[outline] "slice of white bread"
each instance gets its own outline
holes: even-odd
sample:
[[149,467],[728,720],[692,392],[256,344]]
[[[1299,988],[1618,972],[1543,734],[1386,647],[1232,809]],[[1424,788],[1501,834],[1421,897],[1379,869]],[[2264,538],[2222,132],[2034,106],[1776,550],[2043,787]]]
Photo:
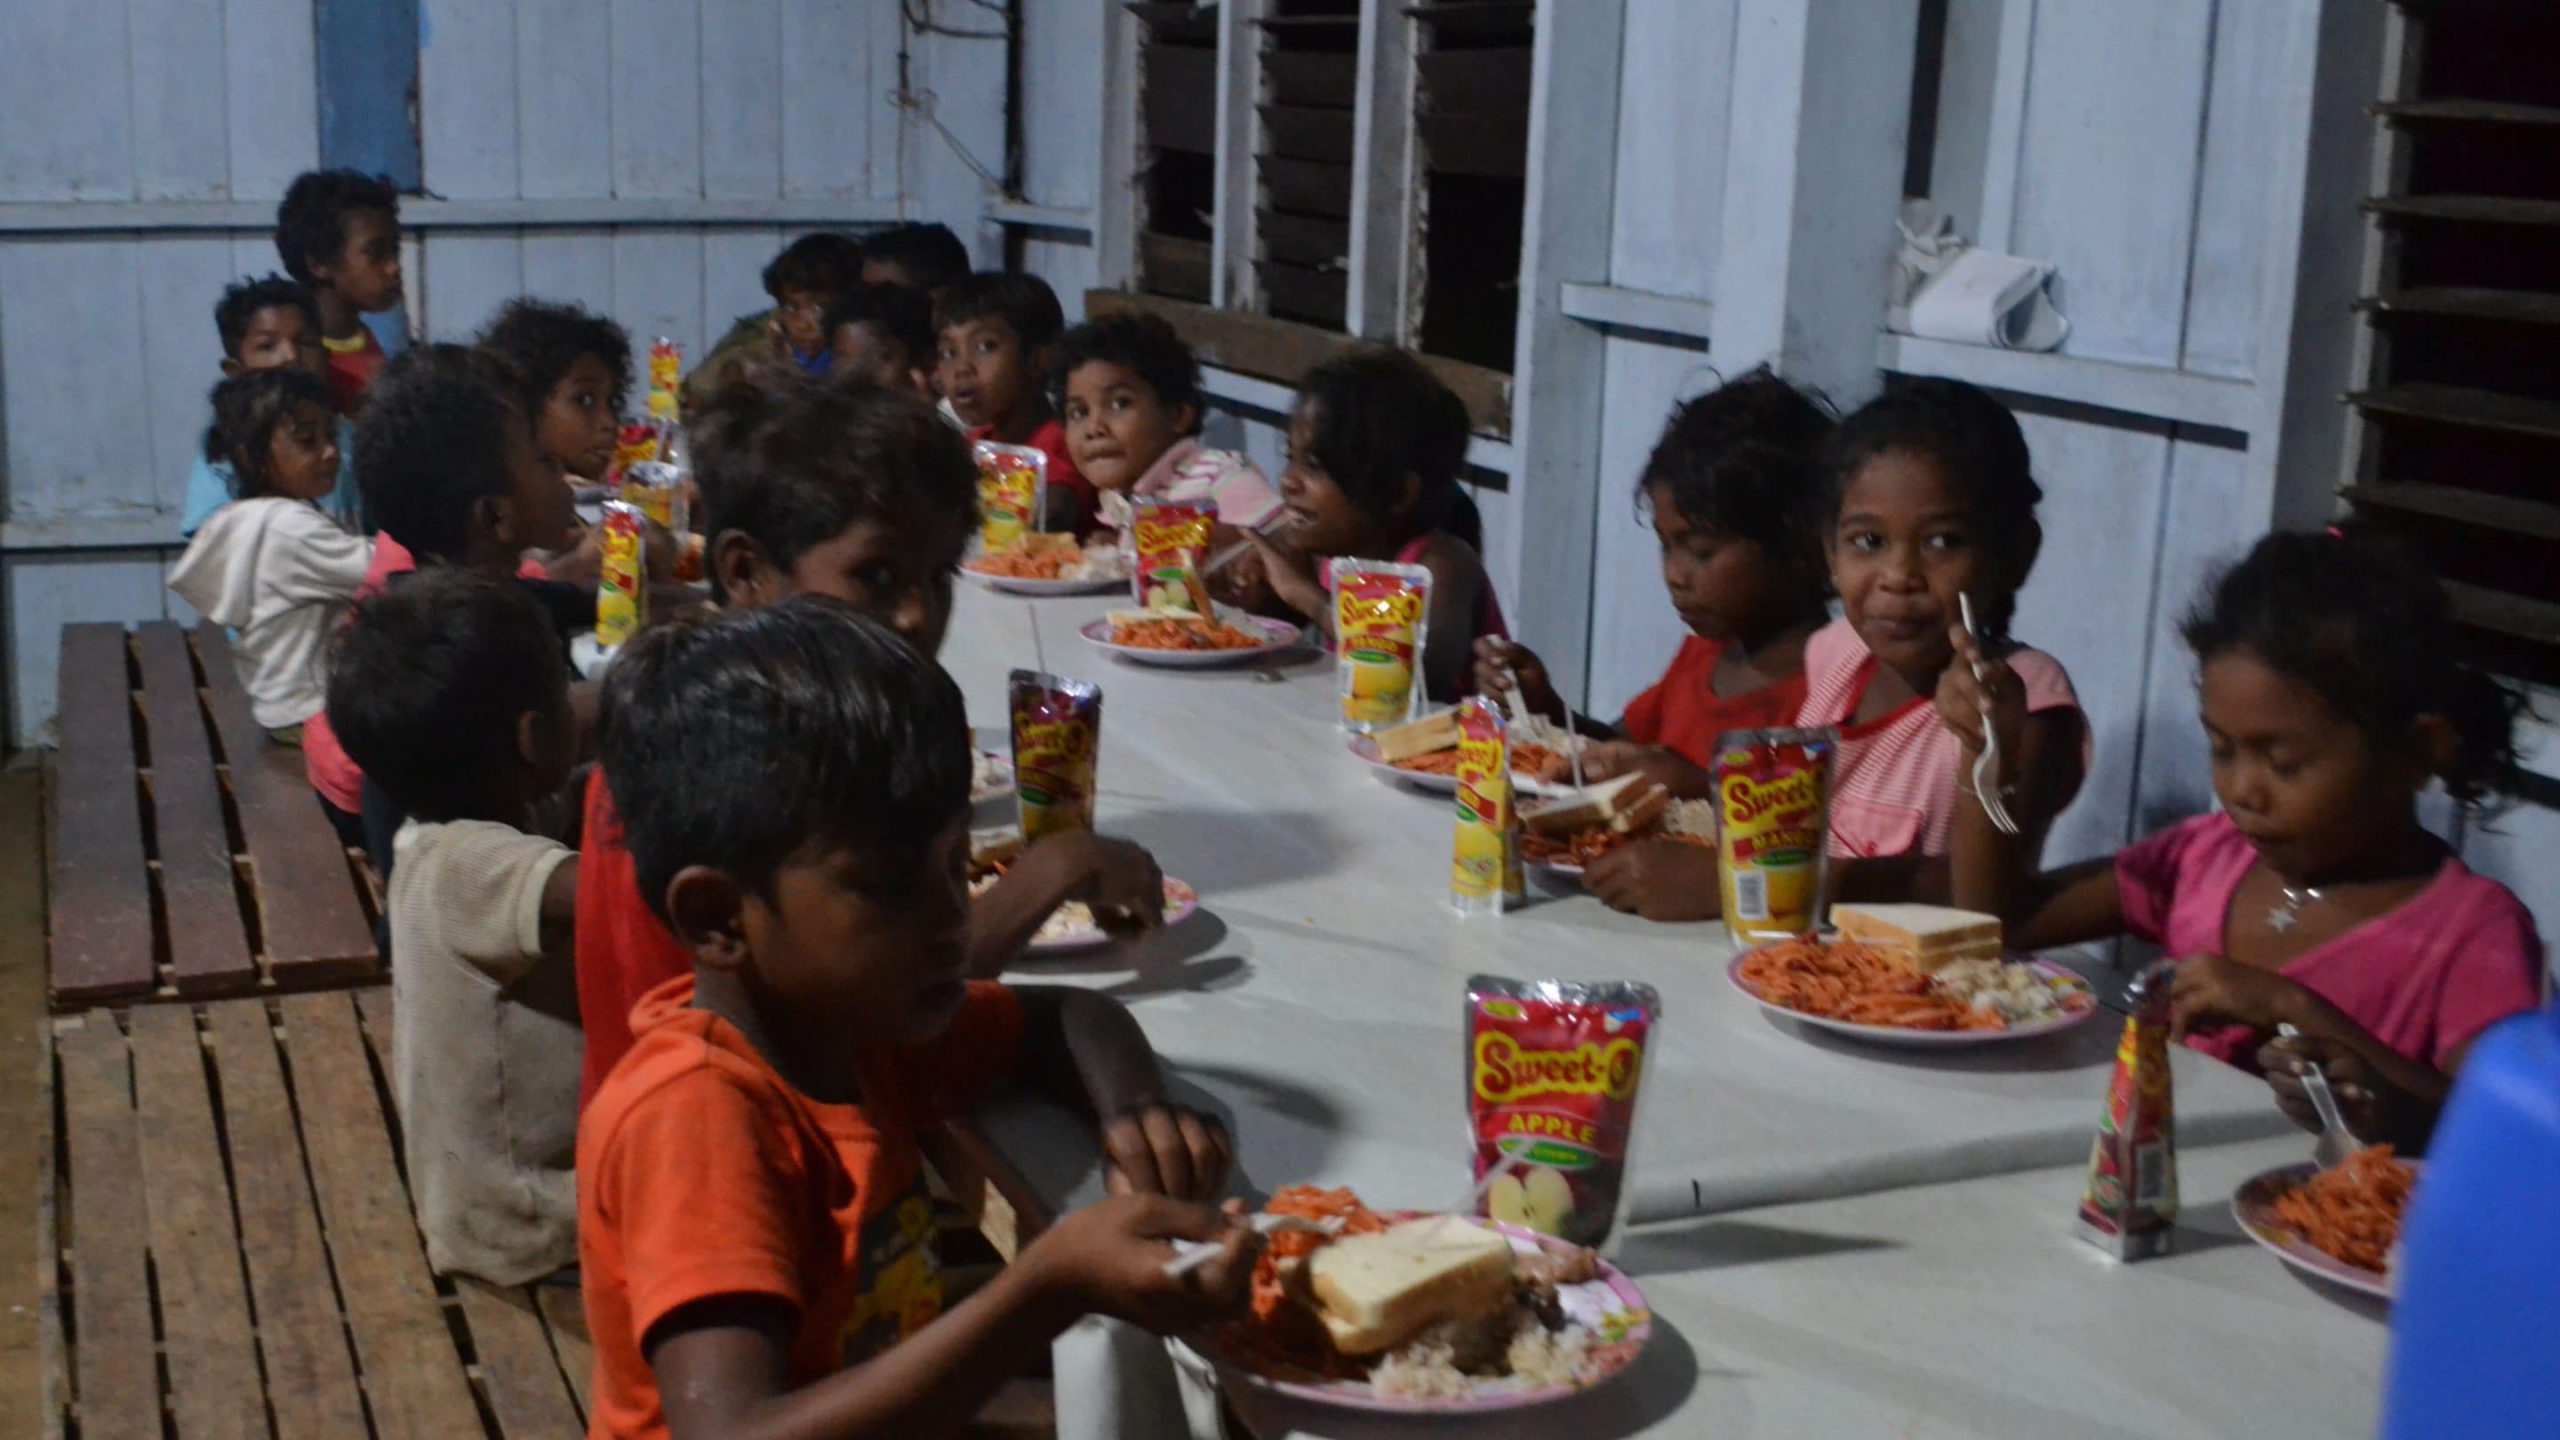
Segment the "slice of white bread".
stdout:
[[2002,924],[1995,916],[1949,908],[1915,904],[1833,905],[1829,916],[1832,927],[1845,937],[1900,957],[1925,974],[1956,960],[2000,958],[2003,948]]
[[1512,1290],[1512,1249],[1504,1236],[1463,1218],[1443,1215],[1405,1221],[1378,1233],[1343,1237],[1319,1249],[1309,1258],[1307,1276],[1319,1315],[1338,1352],[1352,1356],[1379,1354],[1398,1347],[1423,1330],[1442,1321],[1478,1316],[1508,1301]]
[[1460,733],[1456,709],[1441,711],[1404,724],[1374,732],[1370,737],[1381,760],[1391,763],[1454,747],[1459,743]]
[[1521,811],[1523,823],[1534,833],[1562,837],[1593,826],[1605,825],[1620,833],[1630,833],[1649,827],[1663,815],[1671,802],[1667,789],[1634,772],[1580,791],[1568,793]]

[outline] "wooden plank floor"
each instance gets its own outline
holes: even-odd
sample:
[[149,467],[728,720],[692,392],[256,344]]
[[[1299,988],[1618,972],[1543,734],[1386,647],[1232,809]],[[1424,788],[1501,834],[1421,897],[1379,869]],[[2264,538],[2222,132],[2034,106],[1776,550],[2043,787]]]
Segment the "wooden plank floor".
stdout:
[[51,1345],[61,1373],[44,1405],[47,1435],[154,1436],[218,1437],[431,1437],[435,1440],[572,1440],[583,1434],[583,1386],[591,1358],[572,1294],[452,1284],[429,1273],[400,1167],[399,1127],[387,1093],[387,993],[379,988],[89,1012],[52,1021],[49,1033],[62,1170],[53,1178]]

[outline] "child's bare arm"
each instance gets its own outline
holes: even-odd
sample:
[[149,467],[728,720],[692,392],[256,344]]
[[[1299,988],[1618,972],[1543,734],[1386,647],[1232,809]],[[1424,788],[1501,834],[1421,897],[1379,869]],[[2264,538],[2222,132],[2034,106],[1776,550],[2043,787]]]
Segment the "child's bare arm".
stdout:
[[1107,1162],[1106,1184],[1115,1192],[1130,1189],[1189,1198],[1210,1198],[1223,1190],[1233,1157],[1224,1129],[1212,1119],[1167,1101],[1161,1066],[1136,1021],[1118,1001],[1095,992],[1064,986],[1033,986],[1014,989],[1023,1011],[1022,1078],[1040,1092],[1085,1108],[1099,1123]]
[[1434,576],[1429,607],[1430,630],[1423,660],[1428,693],[1434,697],[1454,695],[1463,685],[1473,662],[1475,618],[1487,580],[1472,552],[1451,541],[1434,544],[1421,559]]
[[1006,874],[973,903],[971,918],[971,977],[993,980],[1018,959],[1048,916],[1067,900],[1085,900],[1104,924],[1152,928],[1162,921],[1163,885],[1161,870],[1149,852],[1132,842],[1082,831],[1046,837],[1027,848]]
[[[955,1432],[1007,1380],[1024,1372],[1068,1324],[1085,1313],[1108,1312],[1164,1332],[1213,1321],[1240,1310],[1256,1257],[1249,1229],[1200,1206],[1132,1195],[1067,1214],[978,1292],[879,1357],[796,1390],[789,1388],[788,1353],[797,1318],[788,1303],[766,1296],[718,1296],[680,1307],[651,1329],[646,1349],[674,1440],[833,1440]],[[1162,1275],[1171,1238],[1223,1241],[1222,1254],[1186,1279]]]
[[[1950,632],[1957,657],[1941,675],[1936,701],[1941,720],[1959,740],[1958,807],[1951,829],[1949,864],[1950,898],[1953,905],[2000,916],[2012,945],[2029,950],[2071,944],[2121,933],[2125,923],[2110,861],[2095,861],[2040,874],[2036,868],[2050,823],[2075,795],[2084,777],[2081,714],[2068,709],[2028,714],[2023,683],[2005,661],[1989,658],[1960,626]],[[1975,767],[1984,750],[1986,725],[1999,737],[2000,771],[1983,779],[1996,788],[2019,831],[2008,835],[1993,825],[1975,790]]]
[[546,959],[563,960],[573,957],[579,857],[572,855],[553,869],[545,885],[540,904],[540,931],[542,952]]

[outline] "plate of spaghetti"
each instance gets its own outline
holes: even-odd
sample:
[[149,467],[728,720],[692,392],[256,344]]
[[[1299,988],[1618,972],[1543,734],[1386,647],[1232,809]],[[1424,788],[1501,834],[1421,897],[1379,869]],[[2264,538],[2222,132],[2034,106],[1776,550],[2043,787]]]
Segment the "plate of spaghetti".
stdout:
[[1624,846],[1646,841],[1660,840],[1714,849],[1713,802],[1675,801],[1657,824],[1631,832],[1619,832],[1606,825],[1588,826],[1560,839],[1524,830],[1520,839],[1523,865],[1557,876],[1578,880],[1595,860]]
[[1067,535],[1031,534],[1001,551],[977,555],[963,562],[962,570],[992,589],[1031,596],[1050,596],[1101,593],[1128,585],[1128,570],[1116,546],[1106,541],[1086,548]]
[[2324,1172],[2309,1162],[2275,1168],[2251,1177],[2236,1189],[2231,1202],[2235,1218],[2248,1236],[2294,1269],[2361,1293],[2388,1299],[2395,1293],[2391,1259],[2408,1201],[2417,1182],[2420,1166],[2397,1158],[2389,1145],[2376,1145],[2359,1151],[2335,1168]]
[[1262,617],[1239,616],[1232,622],[1179,614],[1150,614],[1146,618],[1108,617],[1085,624],[1079,633],[1090,643],[1135,663],[1176,668],[1200,668],[1245,663],[1297,644],[1302,632],[1295,623]]
[[1926,975],[1896,958],[1859,942],[1803,936],[1756,947],[1737,957],[1727,969],[1728,982],[1767,1011],[1810,1026],[1881,1043],[1907,1046],[1960,1047],[2027,1039],[2064,1030],[2084,1022],[2097,1008],[2096,997],[2084,979],[2057,965],[2025,957],[1956,962]]
[[1371,1211],[1349,1190],[1290,1185],[1271,1197],[1267,1212],[1344,1221],[1340,1238],[1380,1235],[1412,1225],[1481,1228],[1509,1244],[1510,1282],[1482,1295],[1480,1301],[1372,1353],[1351,1356],[1336,1349],[1307,1281],[1309,1258],[1338,1238],[1287,1230],[1273,1232],[1255,1273],[1250,1318],[1180,1343],[1214,1367],[1224,1385],[1345,1409],[1406,1416],[1484,1414],[1547,1404],[1606,1381],[1629,1367],[1651,1337],[1651,1316],[1641,1292],[1625,1274],[1583,1247],[1512,1225],[1477,1218]]
[[[1391,763],[1380,758],[1374,739],[1363,736],[1349,742],[1350,753],[1378,772],[1381,779],[1427,793],[1455,795],[1458,750],[1452,748],[1429,752]],[[1514,789],[1520,794],[1533,795],[1544,793],[1544,784],[1535,777],[1557,751],[1531,741],[1512,745]]]

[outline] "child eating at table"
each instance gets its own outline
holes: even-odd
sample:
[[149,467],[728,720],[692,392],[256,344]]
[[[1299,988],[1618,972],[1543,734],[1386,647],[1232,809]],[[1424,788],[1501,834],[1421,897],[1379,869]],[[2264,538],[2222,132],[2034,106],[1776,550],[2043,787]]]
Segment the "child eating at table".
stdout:
[[[938,652],[950,616],[955,573],[974,524],[976,476],[964,444],[921,400],[839,380],[819,383],[785,377],[773,385],[738,383],[710,398],[695,422],[697,472],[706,510],[706,567],[717,603],[731,610],[763,607],[803,593],[833,598],[887,624],[929,657]],[[630,1043],[629,1014],[640,995],[686,970],[686,952],[638,892],[608,776],[600,771],[588,783],[584,829],[585,874],[578,928],[579,992],[588,1040],[582,1092],[588,1099]],[[992,978],[1018,957],[1046,918],[1067,900],[1082,900],[1116,924],[1154,925],[1162,918],[1162,876],[1152,856],[1135,844],[1080,831],[1045,837],[1031,846],[972,907],[971,975]]]
[[322,653],[332,627],[366,575],[373,547],[318,508],[338,483],[341,469],[336,417],[325,383],[304,366],[290,365],[244,372],[221,381],[212,392],[213,423],[205,439],[206,454],[230,464],[239,497],[209,515],[169,573],[167,587],[208,619],[238,631],[233,658],[258,723],[277,744],[299,745],[305,725],[325,707]]
[[1419,564],[1433,573],[1424,672],[1429,699],[1445,705],[1474,692],[1472,653],[1479,637],[1507,638],[1501,608],[1478,553],[1481,521],[1459,484],[1470,433],[1465,405],[1408,351],[1379,347],[1347,352],[1308,371],[1289,423],[1287,463],[1280,480],[1284,527],[1278,535],[1253,538],[1276,599],[1330,637],[1333,618],[1326,560],[1349,557]]
[[[520,384],[507,362],[485,352],[449,344],[415,346],[384,368],[358,431],[358,470],[368,512],[382,529],[359,595],[369,595],[418,565],[451,565],[502,579],[512,576],[540,608],[564,657],[569,636],[594,625],[594,591],[547,578],[527,551],[556,552],[566,545],[574,518],[573,500],[556,467],[534,444],[530,423],[513,398]],[[381,812],[368,835],[362,770],[344,753],[324,713],[315,717],[304,733],[306,771],[325,810],[349,845],[366,845],[378,865],[386,865],[395,820]]]
[[386,179],[344,168],[302,173],[291,183],[278,207],[274,242],[289,276],[309,288],[317,310],[331,398],[340,414],[356,416],[371,385],[386,362],[386,351],[361,317],[396,309],[404,298],[397,193]]
[[[1957,827],[1956,903],[2001,914],[2012,946],[2031,950],[2130,932],[2179,960],[2171,991],[2174,1028],[2192,1048],[2269,1076],[2289,1114],[2319,1129],[2298,1077],[2307,1062],[2322,1063],[2348,1123],[2360,1138],[2421,1149],[2471,1040],[2494,1021],[2539,1003],[2543,948],[2530,914],[2505,886],[2473,872],[2418,821],[2416,798],[2435,781],[2459,804],[2479,804],[2512,776],[2519,695],[2471,663],[2441,586],[2412,560],[2379,544],[2338,534],[2271,534],[2216,582],[2182,629],[2199,663],[2199,703],[2219,809],[2147,837],[2113,857],[2036,875],[2032,848],[1980,825]],[[1965,646],[1965,660],[1939,698],[1946,727],[1971,757],[1988,715],[2005,755],[2021,724],[2022,682],[1998,657]]]
[[[1125,1008],[1099,992],[967,982],[970,751],[960,692],[945,672],[892,628],[814,594],[726,616],[682,618],[639,635],[606,678],[601,745],[645,903],[689,951],[693,969],[649,990],[632,1012],[638,1036],[582,1117],[577,1158],[581,1279],[595,1356],[590,1435],[684,1439],[949,1434],[1082,1314],[1105,1313],[1171,1332],[1241,1314],[1256,1256],[1249,1226],[1195,1202],[1223,1186],[1230,1152],[1216,1123],[1167,1101],[1156,1057]],[[1105,1126],[1113,1190],[1137,1189],[1064,1216],[965,1301],[947,1296],[916,1137],[1010,1078],[1085,1110]],[[1172,1239],[1216,1241],[1220,1249],[1193,1279],[1165,1274]]]
[[900,285],[863,283],[829,306],[822,327],[835,356],[830,374],[858,379],[889,389],[903,390],[929,400],[933,397],[929,375],[937,362],[930,301],[922,293]]
[[572,807],[539,804],[562,789],[577,745],[565,668],[534,601],[506,580],[440,566],[361,603],[334,648],[329,703],[342,744],[408,819],[397,831],[386,893],[394,1007],[392,1085],[401,1118],[407,1182],[431,1266],[503,1285],[521,1284],[576,1263],[575,1154],[580,1045],[571,944],[579,857],[559,839]]
[[1964,382],[1930,379],[1901,384],[1848,417],[1836,437],[1830,462],[1826,544],[1831,578],[1845,614],[1810,637],[1805,654],[1806,697],[1797,724],[1838,727],[1828,841],[1834,896],[1856,899],[1944,901],[1950,890],[1948,851],[1956,824],[1984,819],[1959,742],[1934,713],[1933,700],[1962,671],[1953,642],[1968,598],[1986,653],[2002,658],[2021,684],[2022,724],[2002,745],[2012,778],[1998,792],[2028,855],[2038,854],[2046,828],[2078,790],[2089,759],[2089,730],[2066,672],[2052,657],[2007,639],[2017,596],[2037,557],[2043,535],[2034,510],[2040,499],[2022,432],[2010,412],[1985,391]]
[[[1630,702],[1617,726],[1584,717],[1580,732],[1601,742],[1586,747],[1581,766],[1586,782],[1641,771],[1677,798],[1708,800],[1716,794],[1710,768],[1719,736],[1728,731],[1791,725],[1803,701],[1805,643],[1828,620],[1817,501],[1822,458],[1836,422],[1814,399],[1763,367],[1677,407],[1638,480],[1637,503],[1650,517],[1659,542],[1663,580],[1675,610],[1690,630],[1661,679]],[[1587,867],[1584,884],[1605,903],[1659,920],[1690,918],[1698,902],[1719,893],[1715,855],[1699,845],[1663,842],[1619,846]],[[1516,682],[1521,700],[1535,713],[1562,724],[1567,711],[1536,654],[1502,638],[1478,639],[1474,670],[1480,692],[1499,696]],[[1559,756],[1544,779],[1566,779],[1570,762]]]
[[1063,327],[1063,314],[1053,290],[1037,276],[981,271],[951,285],[937,297],[935,321],[938,337],[936,384],[973,441],[988,440],[1038,449],[1048,457],[1045,529],[1074,534],[1088,533],[1100,525],[1094,486],[1078,471],[1048,391],[1052,352]]
[[516,404],[531,420],[536,448],[573,482],[600,483],[611,465],[622,411],[632,382],[632,349],[623,326],[578,306],[521,297],[506,304],[477,338],[477,347],[510,363],[519,385]]
[[[268,368],[297,367],[325,380],[327,363],[316,306],[303,284],[271,273],[263,278],[240,280],[225,288],[213,311],[224,354],[219,370],[226,378]],[[216,509],[238,497],[235,472],[227,459],[198,449],[184,483],[180,537],[190,539]],[[331,491],[319,505],[349,533],[364,533],[360,500],[349,461],[353,450],[353,425],[340,415],[335,426],[341,468]]]

